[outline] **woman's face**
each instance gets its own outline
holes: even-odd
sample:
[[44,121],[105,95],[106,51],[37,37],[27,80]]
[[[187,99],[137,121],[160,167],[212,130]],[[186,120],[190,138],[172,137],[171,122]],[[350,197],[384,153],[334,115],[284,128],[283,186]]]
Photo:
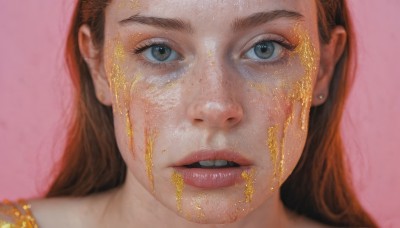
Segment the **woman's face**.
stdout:
[[188,1],[174,0],[114,0],[106,9],[105,38],[102,58],[106,83],[95,82],[100,99],[103,103],[112,105],[118,146],[128,167],[127,185],[142,188],[166,207],[189,220],[205,223],[222,223],[231,222],[266,204],[292,171],[299,159],[306,141],[309,109],[313,98],[313,91],[319,68],[319,44],[316,5],[315,1],[282,0],[221,0]]

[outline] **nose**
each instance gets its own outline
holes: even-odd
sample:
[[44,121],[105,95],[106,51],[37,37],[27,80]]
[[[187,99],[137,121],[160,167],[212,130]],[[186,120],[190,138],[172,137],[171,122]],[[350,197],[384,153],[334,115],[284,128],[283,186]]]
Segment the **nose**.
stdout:
[[[222,74],[223,70],[219,70],[214,68],[213,72],[206,70],[202,72],[202,79],[200,85],[201,88],[193,89],[194,96],[192,96],[192,99],[187,110],[187,114],[192,123],[197,126],[201,126],[207,128],[214,128],[227,129],[232,128],[239,124],[243,117],[243,109],[241,104],[238,100],[239,90],[241,90],[232,84],[233,78],[229,77],[232,75]],[[204,75],[205,71],[208,71],[206,75]],[[227,83],[229,81],[232,83]]]
[[197,125],[201,125],[205,127],[226,129],[231,128],[238,124],[242,120],[243,114],[243,110],[239,104],[229,99],[225,100],[208,100],[198,101],[191,105],[188,111],[188,113],[193,124]]

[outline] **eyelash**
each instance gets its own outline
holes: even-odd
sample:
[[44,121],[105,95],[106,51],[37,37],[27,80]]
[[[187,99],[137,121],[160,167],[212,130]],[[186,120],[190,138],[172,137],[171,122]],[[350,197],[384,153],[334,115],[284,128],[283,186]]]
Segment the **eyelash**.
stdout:
[[278,38],[265,38],[260,40],[256,42],[248,49],[240,56],[242,56],[246,55],[250,50],[255,48],[257,45],[265,42],[269,42],[274,43],[281,46],[283,49],[281,56],[279,59],[270,61],[266,60],[265,61],[261,60],[257,61],[256,59],[255,62],[262,67],[267,67],[276,64],[281,64],[286,62],[288,60],[285,57],[289,56],[297,47],[298,46],[289,42],[285,39],[281,37],[276,37]]
[[[146,42],[133,49],[133,54],[139,56],[146,50],[155,46],[165,46],[171,48],[171,50],[173,50],[167,42],[150,41],[146,41]],[[149,61],[142,57],[140,57],[141,63],[142,61],[145,65],[153,67],[164,68],[172,66],[175,63],[171,62],[167,62],[153,63]],[[180,56],[179,52],[178,55]]]
[[[264,42],[270,42],[275,43],[282,46],[285,50],[286,51],[293,52],[296,48],[297,46],[288,42],[286,39],[282,38],[277,38],[273,39],[263,39],[253,44],[246,52],[246,53],[257,45]],[[148,41],[144,43],[133,49],[133,53],[138,56],[139,56],[146,50],[155,46],[165,46],[170,48],[170,45],[166,42],[162,42]],[[141,59],[143,63],[152,67],[157,67],[162,68],[169,67],[175,63],[171,62],[165,62],[153,63],[147,60],[146,60],[142,57]],[[284,59],[280,58],[279,60],[270,62],[266,61],[258,61],[259,64],[264,65],[272,64],[281,62]],[[178,55],[180,56],[179,52]],[[173,50],[172,47],[171,50]]]

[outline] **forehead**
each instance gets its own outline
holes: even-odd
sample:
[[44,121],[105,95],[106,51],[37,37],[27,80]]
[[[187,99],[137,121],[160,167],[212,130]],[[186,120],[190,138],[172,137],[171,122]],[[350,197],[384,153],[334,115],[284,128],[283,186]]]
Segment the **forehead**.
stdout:
[[284,10],[296,12],[304,16],[304,23],[306,27],[315,25],[317,17],[316,8],[316,4],[314,0],[200,0],[113,0],[107,8],[106,11],[107,24],[114,24],[133,15],[150,16],[164,18],[178,18],[190,23],[196,29],[215,27],[225,26],[229,23],[232,23],[235,19],[245,17],[258,12],[266,12],[278,10]]

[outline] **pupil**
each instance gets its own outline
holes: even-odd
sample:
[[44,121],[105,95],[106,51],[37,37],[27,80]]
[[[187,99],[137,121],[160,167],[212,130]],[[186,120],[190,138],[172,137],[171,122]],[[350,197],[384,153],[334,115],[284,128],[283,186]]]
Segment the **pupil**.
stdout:
[[266,59],[270,58],[273,54],[275,49],[274,44],[273,46],[272,42],[264,42],[257,45],[256,45],[255,49],[255,53],[257,56],[258,57],[262,59]]
[[165,46],[156,46],[152,48],[152,54],[155,59],[159,61],[164,61],[168,59],[170,57],[171,53],[171,49]]

